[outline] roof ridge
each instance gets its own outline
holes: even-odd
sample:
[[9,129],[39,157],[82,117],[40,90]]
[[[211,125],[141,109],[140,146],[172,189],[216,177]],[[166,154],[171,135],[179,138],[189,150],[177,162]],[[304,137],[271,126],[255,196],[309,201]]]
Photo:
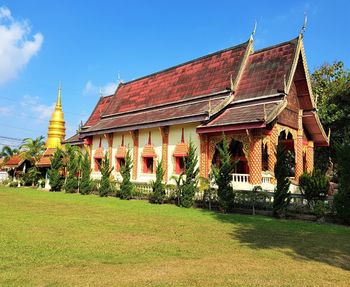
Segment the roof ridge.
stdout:
[[297,38],[293,38],[292,40],[287,41],[273,45],[260,49],[257,50],[252,53],[252,55],[254,55],[265,51],[279,47],[284,45],[289,44],[293,42],[298,40],[298,36]]
[[123,86],[125,86],[129,84],[146,78],[159,74],[166,72],[170,70],[175,69],[182,66],[201,60],[215,55],[221,53],[231,50],[238,49],[236,48],[244,47],[244,45],[248,45],[249,41],[249,40],[245,42],[234,46],[213,52],[185,62],[178,64],[162,70],[157,71],[152,73],[126,82],[121,84],[123,84]]

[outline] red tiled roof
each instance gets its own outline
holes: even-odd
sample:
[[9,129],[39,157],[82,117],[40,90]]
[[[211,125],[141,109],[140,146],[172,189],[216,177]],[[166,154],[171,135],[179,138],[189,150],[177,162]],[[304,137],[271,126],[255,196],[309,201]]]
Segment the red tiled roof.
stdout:
[[84,127],[91,126],[97,123],[100,119],[102,114],[106,108],[106,107],[110,102],[112,98],[113,95],[109,95],[111,96],[100,97],[100,98],[93,111],[91,115],[85,124]]
[[[202,121],[208,117],[204,115],[206,115],[209,107],[208,100],[202,101],[159,108],[155,112],[155,110],[144,111],[117,116],[109,118],[105,118],[101,120],[94,126],[88,129],[84,130],[84,133],[88,133],[116,128],[120,128],[133,125],[138,125],[150,123],[154,124],[157,123],[168,120],[177,120],[181,117],[189,117],[197,115],[202,115]],[[219,98],[215,98],[210,101],[211,108],[214,108],[222,102],[225,99],[221,97]]]
[[109,115],[152,107],[163,104],[167,104],[189,99],[222,91],[230,88],[230,82],[231,76],[234,80],[237,77],[248,43],[249,42],[221,51],[206,56],[139,79],[120,85],[103,115]]
[[36,166],[41,167],[50,167],[51,165],[51,159],[53,156],[56,150],[56,148],[47,148],[44,153],[40,159],[36,164]]
[[83,140],[80,139],[80,137],[79,133],[76,134],[67,139],[62,142],[62,143],[67,144],[65,143],[72,144],[83,144]]
[[284,78],[286,82],[290,75],[293,62],[297,47],[297,43],[298,39],[297,38],[287,42],[271,47],[258,51],[249,56],[248,60],[235,94],[235,101],[252,98],[277,94],[279,91],[284,91]]
[[210,121],[206,126],[210,127],[211,126],[217,126],[231,124],[229,125],[236,124],[256,122],[263,122],[267,121],[267,117],[277,108],[278,108],[282,101],[277,101],[272,103],[260,103],[242,106],[235,106],[227,108],[223,113],[216,118]]
[[4,167],[16,167],[20,165],[23,161],[23,159],[18,155],[13,155],[13,157],[12,155],[6,163],[5,163]]

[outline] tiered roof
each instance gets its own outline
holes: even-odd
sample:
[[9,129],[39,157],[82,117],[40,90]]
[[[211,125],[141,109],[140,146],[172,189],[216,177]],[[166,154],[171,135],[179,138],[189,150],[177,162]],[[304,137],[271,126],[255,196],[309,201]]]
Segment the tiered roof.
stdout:
[[316,144],[323,145],[327,144],[327,138],[320,123],[313,103],[303,47],[301,34],[298,38],[254,52],[252,38],[247,42],[147,76],[125,83],[120,83],[115,93],[106,97],[101,97],[92,114],[81,130],[80,139],[92,135],[121,131],[191,122],[199,122],[198,132],[213,132],[217,131],[264,127],[276,118],[287,105],[286,98],[293,83],[298,91],[301,109],[305,110],[305,122],[306,128]]

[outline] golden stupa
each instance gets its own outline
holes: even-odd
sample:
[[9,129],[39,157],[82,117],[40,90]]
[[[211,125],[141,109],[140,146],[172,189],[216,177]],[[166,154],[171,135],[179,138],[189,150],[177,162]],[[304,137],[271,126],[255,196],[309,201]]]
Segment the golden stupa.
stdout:
[[64,114],[62,110],[61,99],[61,85],[59,85],[58,91],[58,95],[56,104],[54,112],[53,111],[48,130],[48,137],[46,142],[46,146],[48,149],[51,148],[56,148],[61,147],[61,143],[65,138],[65,127]]

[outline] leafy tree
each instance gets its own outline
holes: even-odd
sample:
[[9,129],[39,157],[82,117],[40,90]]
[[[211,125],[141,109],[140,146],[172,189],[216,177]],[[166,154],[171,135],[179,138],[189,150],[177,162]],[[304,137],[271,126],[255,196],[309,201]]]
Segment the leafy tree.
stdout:
[[99,190],[99,195],[102,197],[106,197],[107,195],[113,191],[110,178],[113,168],[110,167],[109,156],[108,158],[108,153],[106,153],[99,167],[102,176],[101,178],[101,182]]
[[198,176],[199,172],[198,163],[198,157],[196,154],[196,149],[194,146],[192,141],[190,141],[189,146],[188,152],[188,156],[184,158],[184,167],[185,167],[183,184],[181,190],[181,194],[180,205],[187,208],[192,206],[198,183]]
[[350,130],[350,71],[344,68],[343,62],[339,61],[332,64],[325,64],[315,71],[312,76],[313,91],[317,102],[318,112],[321,121],[326,131],[330,128],[331,130],[331,143],[330,147],[320,147],[315,149],[315,166],[325,172],[329,166],[330,162],[330,158],[335,163],[337,158],[336,156],[337,152],[334,143],[342,140],[345,129]]
[[229,149],[229,145],[224,134],[223,136],[223,140],[222,144],[218,145],[217,148],[219,152],[220,163],[219,167],[212,166],[212,174],[216,184],[218,187],[218,195],[219,203],[221,207],[226,212],[232,211],[234,204],[235,194],[231,185],[232,179],[232,173],[238,161],[233,161],[232,158],[231,153]]
[[8,161],[9,158],[14,155],[18,153],[19,151],[19,150],[15,148],[13,150],[10,146],[4,145],[0,153],[0,158],[3,158],[5,162]]
[[62,150],[58,148],[55,152],[51,160],[51,166],[48,172],[49,177],[50,181],[51,191],[61,191],[64,182],[64,178],[62,175],[63,161],[62,163],[63,154]]
[[20,150],[20,156],[24,159],[26,159],[30,161],[33,166],[38,161],[39,161],[42,155],[45,150],[45,142],[43,141],[44,137],[43,136],[39,136],[39,137],[35,139],[29,138],[24,139],[24,143],[21,145]]
[[91,161],[88,152],[85,152],[84,156],[82,157],[81,168],[81,174],[80,189],[80,193],[84,195],[87,194],[91,193],[92,189],[92,181],[90,175],[91,177]]
[[120,191],[119,195],[121,199],[131,199],[133,194],[134,186],[131,181],[132,161],[129,148],[127,150],[125,160],[125,162],[121,167],[120,173],[123,179],[121,184],[120,187]]
[[273,205],[273,213],[275,217],[280,217],[284,216],[286,209],[290,202],[290,194],[289,190],[290,182],[288,176],[290,168],[288,162],[289,162],[288,157],[289,156],[288,151],[286,151],[282,145],[278,145],[276,154],[277,160],[274,169],[275,177],[277,181],[277,184],[275,189]]
[[72,146],[68,144],[65,146],[66,170],[66,178],[64,186],[65,191],[68,193],[73,193],[77,192],[78,188],[79,180],[78,181],[79,177],[80,155],[80,150],[76,146]]
[[309,206],[313,209],[317,201],[322,201],[326,199],[328,194],[329,186],[329,180],[322,171],[316,169],[311,173],[304,173],[299,179],[299,185],[304,196],[304,197],[308,202]]
[[27,175],[28,178],[31,183],[32,187],[34,187],[38,182],[41,177],[41,173],[37,167],[35,166],[33,167],[32,167],[28,170]]
[[174,176],[176,175],[171,176],[171,180],[172,178],[175,182],[176,189],[175,187],[176,204],[179,206],[180,206],[182,190],[183,180],[184,174],[183,172],[178,176]]
[[339,179],[339,184],[338,193],[334,197],[334,207],[336,212],[336,216],[345,223],[350,224],[350,142],[348,136],[344,140],[341,144],[336,145],[338,165]]
[[152,188],[152,193],[150,196],[150,202],[154,203],[161,204],[163,203],[166,196],[165,191],[165,186],[163,182],[164,173],[165,173],[162,165],[162,161],[161,161],[157,163],[156,172],[156,179],[153,183]]

